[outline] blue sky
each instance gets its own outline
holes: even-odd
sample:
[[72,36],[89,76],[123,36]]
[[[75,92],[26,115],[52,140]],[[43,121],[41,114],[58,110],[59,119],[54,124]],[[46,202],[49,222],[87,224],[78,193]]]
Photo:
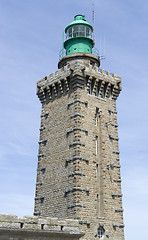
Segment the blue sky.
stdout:
[[[0,175],[0,213],[7,213],[16,214],[20,216],[28,215],[32,215],[33,211],[37,161],[40,120],[41,105],[36,95],[36,82],[41,78],[57,70],[57,65],[60,51],[62,47],[62,33],[67,24],[71,22],[76,14],[85,14],[88,22],[92,23],[92,0],[77,0],[73,1],[69,0],[57,0],[53,1],[49,0],[0,0],[0,79],[1,83],[0,92]],[[147,28],[148,24],[148,19],[147,15],[148,3],[146,0],[126,0],[122,1],[116,0],[95,0],[95,38],[96,46],[103,55],[103,39],[105,39],[106,51],[106,59],[101,61],[101,68],[122,76],[122,85],[123,89],[117,102],[119,133],[119,141],[121,165],[123,201],[125,230],[125,239],[129,240],[133,239],[138,240],[140,239],[147,240],[147,235],[148,223],[147,219],[148,209],[148,140],[148,112],[147,97],[148,83],[147,79],[148,63],[148,32]]]

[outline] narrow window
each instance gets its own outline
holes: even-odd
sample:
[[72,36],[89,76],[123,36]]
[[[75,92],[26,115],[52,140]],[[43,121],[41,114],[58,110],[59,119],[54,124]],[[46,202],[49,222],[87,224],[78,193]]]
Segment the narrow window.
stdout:
[[98,153],[98,136],[96,136],[96,156]]
[[98,230],[98,237],[101,238],[102,238],[105,232],[105,231],[103,227],[99,227]]
[[95,119],[95,124],[97,127],[98,123],[98,118],[99,112],[99,108],[96,108]]
[[20,228],[23,228],[24,223],[20,223]]
[[41,224],[41,228],[43,231],[44,227],[44,224]]

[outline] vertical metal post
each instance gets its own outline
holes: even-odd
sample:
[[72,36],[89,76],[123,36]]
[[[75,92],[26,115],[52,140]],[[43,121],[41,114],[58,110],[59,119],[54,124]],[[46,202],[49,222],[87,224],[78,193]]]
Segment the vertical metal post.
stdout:
[[62,53],[62,57],[64,57],[64,29],[63,31],[63,42]]
[[93,40],[95,43],[95,39],[94,28],[94,0],[93,0],[92,5],[92,18],[93,32]]

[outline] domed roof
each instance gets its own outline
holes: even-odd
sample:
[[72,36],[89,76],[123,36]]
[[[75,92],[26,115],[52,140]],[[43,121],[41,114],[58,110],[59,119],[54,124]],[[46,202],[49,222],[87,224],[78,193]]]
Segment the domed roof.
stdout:
[[68,28],[75,25],[84,25],[90,27],[93,32],[93,28],[85,19],[85,15],[79,15],[81,14],[77,15],[74,17],[74,21],[69,24],[65,29],[65,33],[66,33]]

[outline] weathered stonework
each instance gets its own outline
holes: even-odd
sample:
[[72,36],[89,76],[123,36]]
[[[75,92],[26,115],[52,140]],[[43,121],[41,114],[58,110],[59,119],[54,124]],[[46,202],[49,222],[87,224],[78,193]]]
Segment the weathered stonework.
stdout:
[[121,186],[118,139],[118,130],[116,104],[116,100],[121,90],[121,77],[99,69],[99,62],[97,58],[91,54],[80,53],[76,53],[65,57],[59,62],[59,71],[43,78],[37,82],[37,94],[42,104],[40,135],[39,146],[37,177],[34,215],[42,217],[56,217],[65,219],[69,218],[78,219],[81,231],[85,232],[83,239],[99,239],[98,234],[98,228],[104,231],[104,239],[117,240],[124,240],[124,234],[123,216]]
[[85,234],[80,232],[78,228],[79,225],[78,220],[74,220],[68,219],[64,220],[60,220],[56,218],[48,218],[50,217],[44,218],[40,218],[33,216],[32,217],[26,216],[22,218],[19,218],[15,215],[6,215],[0,214],[0,240],[27,240],[25,239],[34,240],[62,240],[60,239],[69,240],[77,240],[82,236]]

